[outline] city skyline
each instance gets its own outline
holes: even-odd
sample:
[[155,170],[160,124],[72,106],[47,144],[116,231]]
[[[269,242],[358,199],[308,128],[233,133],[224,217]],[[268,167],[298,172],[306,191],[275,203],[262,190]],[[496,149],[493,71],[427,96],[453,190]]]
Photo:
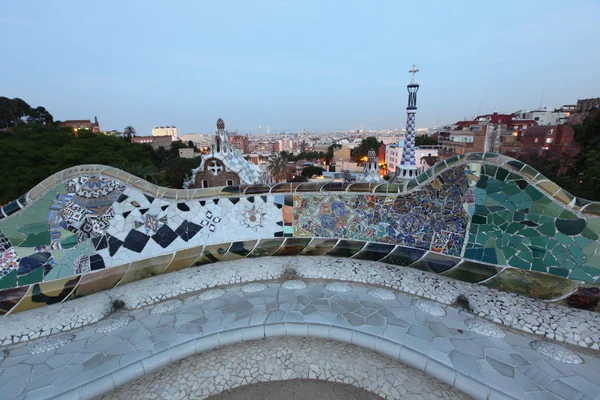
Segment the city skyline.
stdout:
[[176,8],[165,9],[156,2],[103,2],[101,6],[67,0],[50,4],[40,1],[21,2],[10,0],[0,3],[0,34],[13,39],[5,44],[5,52],[12,58],[1,66],[0,83],[4,97],[20,97],[34,106],[45,106],[58,120],[99,118],[102,130],[122,130],[127,124],[135,127],[140,135],[149,135],[153,126],[176,125],[182,133],[213,133],[216,118],[224,118],[229,129],[252,133],[269,126],[272,132],[328,131],[355,130],[362,126],[369,130],[399,129],[405,126],[404,106],[410,66],[417,63],[421,85],[418,127],[442,125],[493,111],[505,113],[542,106],[553,108],[575,103],[579,98],[596,97],[600,87],[596,74],[600,53],[594,50],[600,27],[593,20],[600,10],[598,1],[509,2],[500,4],[462,3],[460,7],[444,2],[432,2],[426,7],[415,4],[378,3],[265,1],[251,4],[236,2],[225,5],[181,1]]

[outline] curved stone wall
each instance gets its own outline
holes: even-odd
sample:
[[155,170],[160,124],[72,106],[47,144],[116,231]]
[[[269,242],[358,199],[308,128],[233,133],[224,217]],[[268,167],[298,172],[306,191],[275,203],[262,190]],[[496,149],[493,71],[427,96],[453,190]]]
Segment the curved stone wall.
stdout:
[[368,184],[314,183],[240,186],[190,190],[160,188],[114,168],[99,166],[80,166],[55,174],[0,211],[0,314],[15,313],[84,296],[149,277],[211,262],[275,255],[323,255],[382,261],[392,265],[409,266],[472,283],[478,283],[547,300],[559,300],[576,307],[597,310],[599,301],[600,257],[598,250],[600,227],[600,205],[573,197],[528,166],[516,160],[490,153],[473,153],[446,160],[406,184]]

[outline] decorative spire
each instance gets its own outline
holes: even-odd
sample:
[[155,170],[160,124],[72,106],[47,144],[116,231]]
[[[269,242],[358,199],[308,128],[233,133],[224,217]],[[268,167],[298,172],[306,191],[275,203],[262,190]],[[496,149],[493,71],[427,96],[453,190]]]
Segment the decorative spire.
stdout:
[[416,78],[416,73],[420,71],[417,69],[415,64],[413,64],[413,66],[411,70],[409,70],[409,73],[412,73],[412,79],[410,83],[410,85],[418,85],[415,78]]
[[219,130],[223,130],[225,129],[225,125],[223,120],[220,117],[217,121],[217,129]]
[[417,93],[419,89],[419,85],[416,81],[416,73],[419,71],[413,63],[412,69],[408,71],[412,76],[411,82],[407,85],[408,95],[406,133],[403,145],[400,165],[396,168],[395,181],[402,180],[408,180],[416,177],[419,171],[416,166],[415,145],[415,116],[417,108]]
[[368,152],[368,161],[364,165],[363,173],[362,177],[357,182],[372,183],[383,183],[386,181],[380,176],[379,167],[379,163],[376,152],[372,147]]

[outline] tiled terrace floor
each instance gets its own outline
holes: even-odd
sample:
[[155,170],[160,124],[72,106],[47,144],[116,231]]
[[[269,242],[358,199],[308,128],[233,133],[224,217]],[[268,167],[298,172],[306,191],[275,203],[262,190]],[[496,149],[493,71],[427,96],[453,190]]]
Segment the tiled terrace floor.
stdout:
[[507,331],[504,338],[482,336],[469,329],[465,323],[473,315],[444,305],[446,316],[434,316],[423,311],[428,307],[417,307],[419,299],[399,292],[390,300],[383,299],[387,293],[376,292],[379,298],[368,293],[373,287],[351,284],[348,292],[336,292],[326,289],[325,282],[309,281],[308,287],[294,290],[282,288],[281,283],[267,283],[261,292],[261,285],[228,287],[222,296],[202,301],[203,295],[189,294],[179,299],[182,303],[172,300],[151,307],[117,313],[120,324],[110,325],[105,321],[66,333],[62,346],[46,352],[41,339],[7,347],[8,354],[0,364],[0,397],[8,399],[44,399],[63,394],[62,398],[91,398],[198,352],[237,342],[275,336],[308,336],[350,343],[382,353],[428,373],[476,398],[501,398],[505,396],[522,399],[596,399],[600,394],[600,354],[591,351],[579,352],[584,364],[575,365],[558,362],[535,351],[530,343],[538,337]]

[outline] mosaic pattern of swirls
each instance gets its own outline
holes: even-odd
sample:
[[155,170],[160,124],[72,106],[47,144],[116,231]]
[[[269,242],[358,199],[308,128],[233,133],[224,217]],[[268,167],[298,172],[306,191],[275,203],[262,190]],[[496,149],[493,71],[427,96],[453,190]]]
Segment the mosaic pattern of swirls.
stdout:
[[455,256],[460,256],[468,220],[467,204],[473,198],[464,167],[458,167],[446,171],[421,189],[404,196],[388,196],[337,194],[315,195],[295,195],[294,200],[294,236],[299,237],[335,237],[396,244],[429,250]]
[[262,184],[188,190],[160,188],[114,168],[99,166],[82,166],[63,171],[48,178],[22,197],[0,209],[0,314],[17,312],[82,296],[138,280],[196,265],[242,258],[275,255],[325,255],[373,260],[445,274],[454,278],[545,299],[565,298],[566,304],[592,310],[600,309],[600,217],[600,205],[570,195],[527,165],[510,158],[490,153],[473,153],[443,161],[411,181],[400,184],[346,184],[333,182],[266,185]]

